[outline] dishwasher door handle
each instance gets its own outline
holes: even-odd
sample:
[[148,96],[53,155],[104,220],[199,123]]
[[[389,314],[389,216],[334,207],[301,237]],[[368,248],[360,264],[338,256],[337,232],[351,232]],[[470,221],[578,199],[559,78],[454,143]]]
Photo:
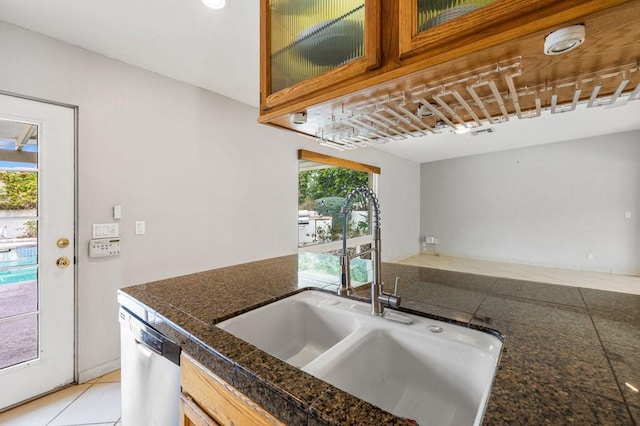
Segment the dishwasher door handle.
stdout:
[[146,357],[150,357],[152,352],[156,353],[167,359],[173,363],[179,365],[180,354],[181,350],[180,346],[169,338],[165,336],[151,325],[150,325],[121,305],[119,317],[123,328],[123,332],[129,333],[136,343],[138,348]]
[[136,347],[141,354],[147,358],[150,358],[151,356],[154,352],[143,343],[139,341],[136,339],[134,339],[136,344]]

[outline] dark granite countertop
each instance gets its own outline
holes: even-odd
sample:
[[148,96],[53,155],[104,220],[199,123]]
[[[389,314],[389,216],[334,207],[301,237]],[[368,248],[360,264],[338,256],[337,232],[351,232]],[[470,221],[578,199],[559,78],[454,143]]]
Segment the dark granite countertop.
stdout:
[[[636,425],[640,423],[640,317],[640,296],[394,264],[382,264],[383,281],[392,284],[396,275],[401,278],[400,292],[404,308],[461,322],[496,329],[507,337],[484,420],[485,425],[577,424],[582,425]],[[287,424],[302,425],[337,424],[406,424],[403,420],[354,397],[269,355],[213,325],[233,316],[300,290],[298,283],[298,257],[293,255],[234,266],[128,287],[121,290],[121,297],[127,304],[140,305],[155,315],[156,326],[178,343],[190,355]],[[364,289],[356,294],[365,300],[368,296],[368,291]]]

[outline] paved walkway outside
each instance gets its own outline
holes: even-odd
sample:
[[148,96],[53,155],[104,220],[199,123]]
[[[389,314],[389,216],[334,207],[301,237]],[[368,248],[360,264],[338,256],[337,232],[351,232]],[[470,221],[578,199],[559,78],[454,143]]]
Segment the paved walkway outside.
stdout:
[[37,311],[37,281],[24,281],[19,283],[7,284],[0,284],[0,369],[28,360],[36,358],[38,354],[37,315],[28,315],[13,319],[7,317]]

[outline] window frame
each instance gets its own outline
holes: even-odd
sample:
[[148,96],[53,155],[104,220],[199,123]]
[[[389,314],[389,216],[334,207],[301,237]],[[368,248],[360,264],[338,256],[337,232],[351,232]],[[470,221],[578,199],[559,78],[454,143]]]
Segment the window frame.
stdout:
[[[298,174],[300,171],[300,160],[308,161],[323,164],[330,166],[355,170],[369,173],[369,186],[377,195],[378,191],[378,178],[381,173],[380,167],[318,153],[302,149],[298,151]],[[337,240],[323,243],[319,243],[306,246],[298,247],[298,253],[302,252],[323,253],[342,249],[342,240]],[[371,242],[372,237],[371,233],[364,236],[348,238],[347,242],[349,246],[359,246]],[[368,232],[373,232],[370,228]]]

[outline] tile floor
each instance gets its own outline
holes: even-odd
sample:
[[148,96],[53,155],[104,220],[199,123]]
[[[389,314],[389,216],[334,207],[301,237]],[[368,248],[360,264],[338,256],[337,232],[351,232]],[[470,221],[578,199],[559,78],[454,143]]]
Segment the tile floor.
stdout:
[[419,254],[396,262],[407,265],[419,266],[452,271],[538,282],[601,290],[640,295],[640,276],[622,275],[566,269],[492,261],[427,254]]
[[[52,394],[0,414],[0,425],[23,426],[71,426],[90,425],[94,426],[121,425],[120,380],[119,370],[84,384],[72,386]],[[565,285],[633,294],[640,294],[640,277],[590,272],[471,259],[421,254],[400,261],[397,263],[461,272],[539,282]]]
[[59,391],[0,414],[0,425],[15,426],[78,426],[82,425],[103,426],[121,426],[120,375],[120,370],[118,370],[83,384],[71,386]]

